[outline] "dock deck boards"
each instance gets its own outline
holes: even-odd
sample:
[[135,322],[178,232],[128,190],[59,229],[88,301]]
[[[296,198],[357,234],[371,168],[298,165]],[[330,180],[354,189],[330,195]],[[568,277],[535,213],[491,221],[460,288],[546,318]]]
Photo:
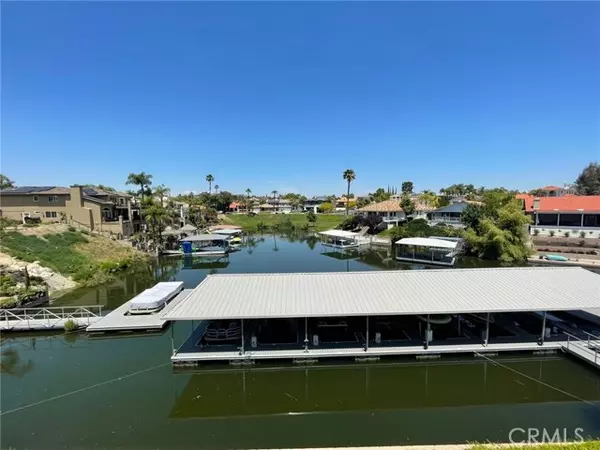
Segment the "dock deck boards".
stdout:
[[87,327],[87,332],[103,332],[126,331],[156,330],[160,330],[165,327],[166,321],[160,317],[164,312],[172,308],[191,293],[193,289],[184,289],[167,304],[161,311],[151,314],[140,314],[128,315],[129,305],[129,301],[125,303],[101,318],[95,323]]
[[194,352],[188,351],[181,351],[172,356],[171,362],[178,363],[210,361],[288,359],[307,359],[341,357],[373,357],[382,356],[425,355],[468,353],[489,353],[513,351],[535,351],[560,350],[567,343],[559,342],[548,342],[541,346],[534,342],[523,342],[521,343],[490,343],[487,347],[481,344],[431,345],[427,350],[421,346],[406,346],[372,347],[365,351],[363,347],[345,348],[312,348],[307,351],[303,349],[273,350],[247,350],[243,355],[238,351],[219,351],[215,352],[201,351]]
[[53,318],[26,320],[6,320],[0,321],[0,331],[41,331],[60,330],[64,329],[65,322],[70,320],[76,323],[81,328],[88,326],[93,326],[93,324],[101,319],[101,317],[88,316],[90,317],[78,318],[60,318],[62,319]]

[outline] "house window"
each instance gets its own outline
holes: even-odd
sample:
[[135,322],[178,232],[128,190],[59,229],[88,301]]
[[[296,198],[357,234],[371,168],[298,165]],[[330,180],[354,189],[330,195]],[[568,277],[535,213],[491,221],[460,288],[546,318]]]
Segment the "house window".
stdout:
[[119,198],[119,203],[120,205],[124,205],[125,203],[124,198]]
[[102,211],[103,218],[106,220],[107,219],[111,219],[112,217],[112,213],[110,209],[108,208],[104,208]]
[[46,211],[45,215],[47,219],[48,218],[57,218],[57,212],[53,211]]
[[58,197],[56,196],[49,196],[48,199],[49,202],[58,202]]
[[38,202],[39,200],[39,196],[35,195],[33,197],[33,202]]

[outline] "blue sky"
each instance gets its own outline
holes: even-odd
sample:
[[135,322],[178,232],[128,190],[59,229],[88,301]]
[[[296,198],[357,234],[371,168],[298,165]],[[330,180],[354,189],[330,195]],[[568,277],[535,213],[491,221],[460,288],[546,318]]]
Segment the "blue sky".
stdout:
[[358,173],[353,191],[361,194],[412,179],[417,190],[435,189],[458,182],[526,189],[573,180],[586,163],[600,158],[600,4],[564,2],[297,2],[260,3],[256,2],[78,2],[2,3],[2,34],[1,171],[22,185],[67,185],[75,183],[101,183],[123,189],[128,172],[147,171],[175,192],[206,189],[205,174],[212,173],[221,188],[239,193],[249,187],[256,193],[299,191],[309,195],[344,193],[343,169],[352,168]]

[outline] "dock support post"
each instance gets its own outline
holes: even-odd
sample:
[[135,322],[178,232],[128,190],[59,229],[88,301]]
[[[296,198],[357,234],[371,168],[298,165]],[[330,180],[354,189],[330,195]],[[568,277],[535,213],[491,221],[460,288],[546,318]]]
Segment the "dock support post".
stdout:
[[304,326],[305,328],[304,349],[305,352],[308,352],[308,343],[309,345],[308,334],[307,317],[305,317]]
[[425,336],[425,349],[428,349],[429,345],[430,331],[430,316],[428,313],[427,318]]
[[174,340],[174,322],[172,322],[170,323],[171,333],[171,337],[172,351],[172,355],[175,355]]
[[458,320],[458,333],[459,337],[462,337],[461,330],[461,318],[460,314],[457,316]]
[[244,319],[241,319],[241,350],[240,354],[243,355],[244,355],[245,349],[244,328]]
[[547,314],[545,310],[543,313],[542,328],[542,332],[540,340],[540,345],[543,345],[544,343],[545,336],[546,322]]
[[369,316],[367,316],[366,319],[366,340],[365,351],[368,351],[369,341]]
[[487,348],[489,341],[489,331],[490,317],[490,313],[487,313],[486,320],[486,331],[485,335],[484,346],[486,346]]

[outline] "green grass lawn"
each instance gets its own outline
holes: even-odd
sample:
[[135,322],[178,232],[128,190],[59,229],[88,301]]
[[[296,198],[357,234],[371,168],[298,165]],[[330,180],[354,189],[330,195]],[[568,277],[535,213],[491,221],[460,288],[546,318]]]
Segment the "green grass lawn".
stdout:
[[552,444],[528,445],[514,445],[508,446],[504,445],[484,444],[473,445],[469,450],[498,450],[502,449],[504,450],[508,449],[513,450],[600,450],[600,441],[587,441],[589,442],[577,443],[560,443]]
[[[260,222],[267,227],[272,229],[274,225],[285,223],[289,220],[293,225],[299,228],[308,224],[307,215],[302,213],[284,214],[270,214],[258,214],[254,216],[249,216],[245,214],[234,214],[228,215],[223,219],[223,223],[241,226],[244,230],[249,231],[258,230]],[[345,219],[345,215],[331,214],[316,214],[317,221],[312,229],[319,231],[330,229],[335,227],[342,223]]]

